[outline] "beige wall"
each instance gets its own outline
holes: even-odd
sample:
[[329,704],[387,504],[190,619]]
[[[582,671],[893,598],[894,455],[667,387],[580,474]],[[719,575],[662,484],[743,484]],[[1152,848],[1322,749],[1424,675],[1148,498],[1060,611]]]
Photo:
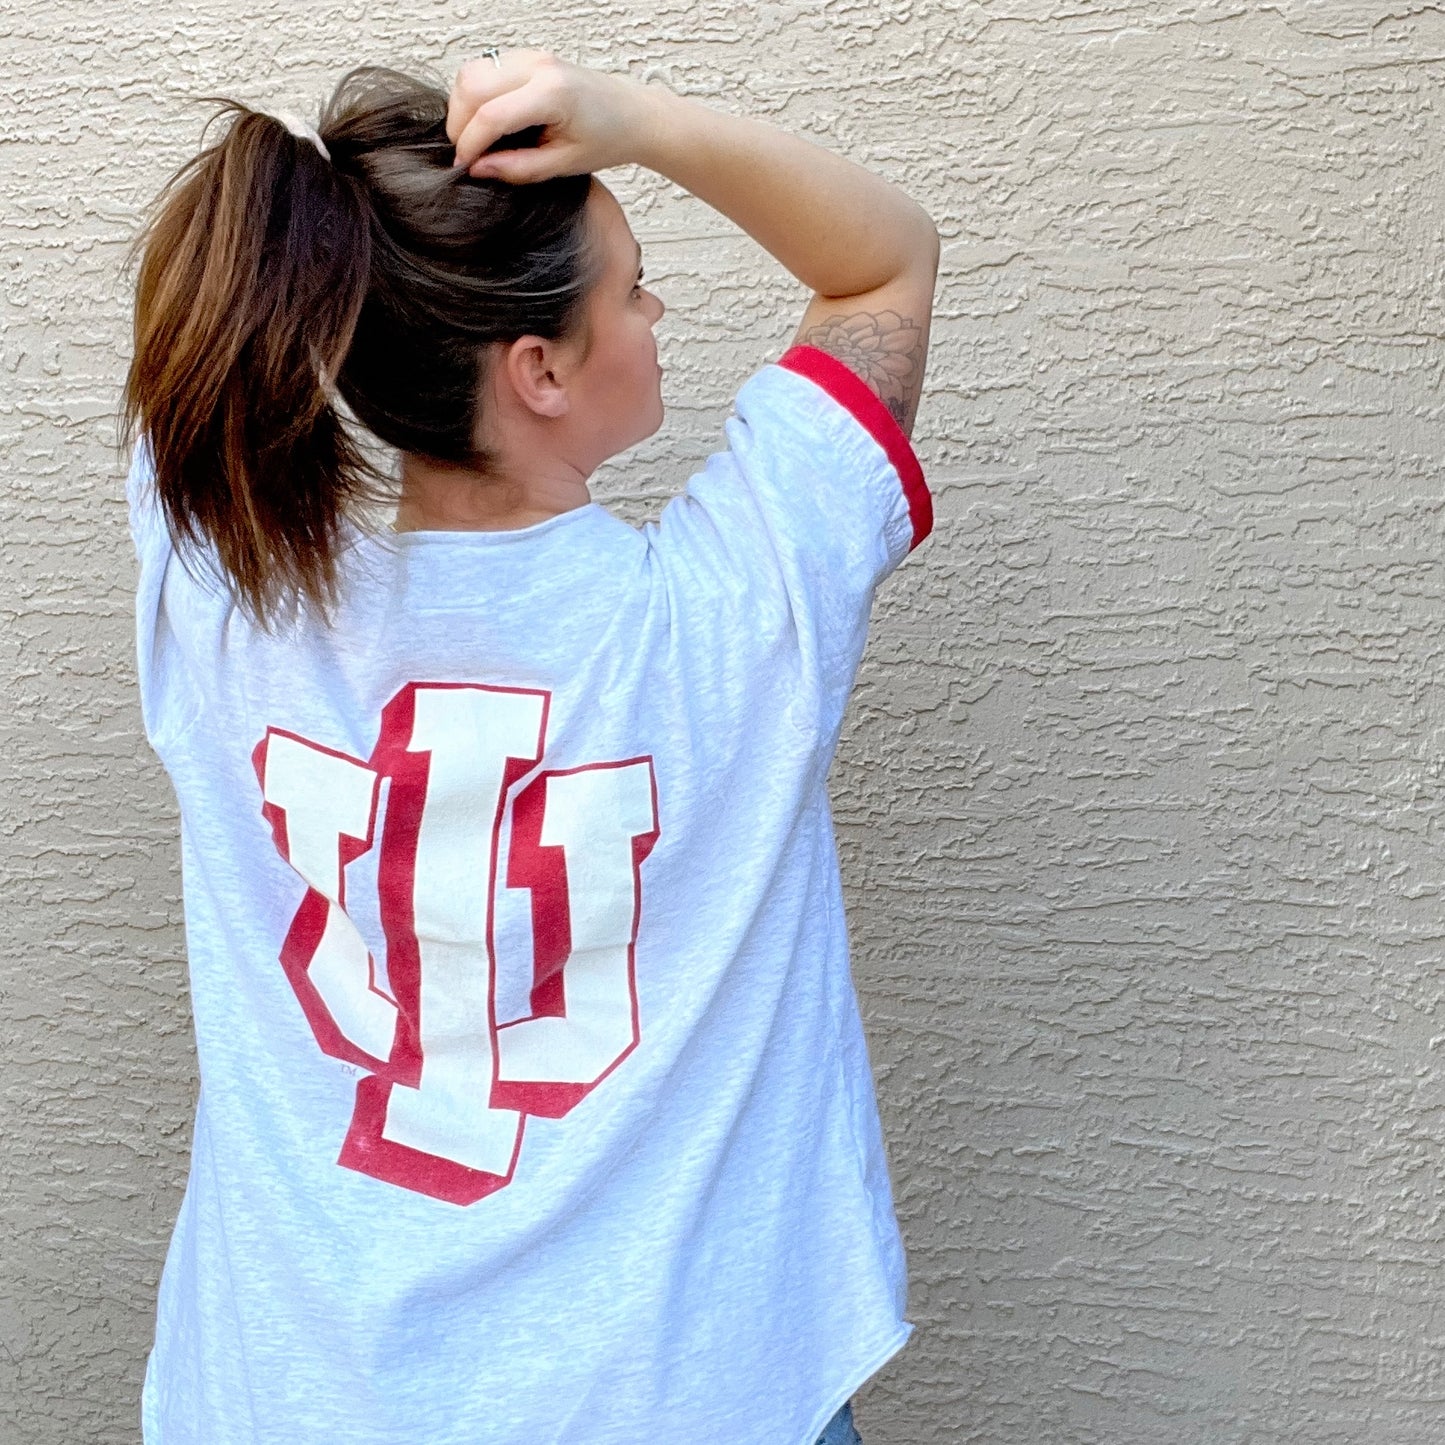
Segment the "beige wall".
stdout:
[[[580,7],[451,3],[113,3],[97,14],[53,0],[2,4],[0,443],[4,453],[3,646],[11,683],[4,727],[4,1185],[0,1203],[0,1440],[17,1445],[131,1442],[157,1272],[183,1178],[193,1086],[171,794],[140,737],[130,662],[130,559],[111,435],[128,345],[128,297],[117,266],[144,202],[198,140],[197,94],[311,108],[350,63],[453,63],[482,44],[544,43],[797,128],[903,182],[935,215],[946,240],[932,366],[917,437],[940,513],[936,535],[887,587],[833,779],[861,989],[912,1268],[915,1340],[861,1398],[867,1445],[1439,1441],[1445,1431],[1442,920],[1445,717],[1434,682],[1442,649],[1441,151],[1445,18],[1438,8],[1372,0],[953,0]],[[600,480],[628,517],[653,511],[715,443],[735,386],[788,340],[803,299],[775,265],[712,213],[654,177],[613,172],[664,300],[670,424]]]

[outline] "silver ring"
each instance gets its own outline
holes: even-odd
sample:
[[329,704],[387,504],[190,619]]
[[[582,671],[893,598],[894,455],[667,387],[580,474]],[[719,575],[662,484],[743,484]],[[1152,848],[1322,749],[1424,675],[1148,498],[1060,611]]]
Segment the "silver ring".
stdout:
[[499,56],[499,51],[497,47],[486,47],[481,52],[482,57],[490,57],[493,61],[497,68],[501,68],[501,62]]

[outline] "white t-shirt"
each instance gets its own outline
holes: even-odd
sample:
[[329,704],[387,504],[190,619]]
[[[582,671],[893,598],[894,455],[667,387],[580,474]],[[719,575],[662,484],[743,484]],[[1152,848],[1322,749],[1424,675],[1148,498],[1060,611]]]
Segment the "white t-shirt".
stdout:
[[353,536],[343,556],[343,602],[331,628],[304,621],[271,636],[249,625],[199,559],[182,564],[170,548],[141,443],[127,484],[139,563],[138,654],[144,722],[180,800],[187,941],[201,1083],[188,1184],[165,1264],[142,1405],[146,1445],[692,1445],[810,1445],[837,1408],[906,1341],[904,1264],[848,952],[825,780],[862,650],[874,588],[930,530],[930,498],[909,441],[866,384],[830,355],[798,346],[743,384],[719,450],[650,524],[634,529],[595,502],[519,531]]

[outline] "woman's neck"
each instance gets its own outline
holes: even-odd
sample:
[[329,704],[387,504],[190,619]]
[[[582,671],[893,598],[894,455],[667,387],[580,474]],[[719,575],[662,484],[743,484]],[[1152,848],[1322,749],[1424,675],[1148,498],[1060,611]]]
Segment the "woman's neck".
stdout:
[[412,456],[403,457],[400,482],[400,500],[394,526],[397,531],[461,531],[514,530],[536,524],[567,511],[589,504],[591,499],[586,477],[565,465],[554,472],[520,477],[484,474],[461,468],[435,466]]

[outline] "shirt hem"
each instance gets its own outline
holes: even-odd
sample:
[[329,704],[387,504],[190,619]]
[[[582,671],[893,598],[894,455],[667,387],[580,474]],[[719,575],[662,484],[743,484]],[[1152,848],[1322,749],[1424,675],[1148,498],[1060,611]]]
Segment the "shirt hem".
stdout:
[[904,1322],[882,1350],[868,1357],[872,1362],[849,1377],[852,1381],[843,1393],[830,1396],[832,1402],[819,1415],[805,1436],[797,1441],[795,1445],[816,1445],[825,1429],[845,1403],[903,1348],[916,1328],[913,1324]]
[[[831,1401],[796,1445],[816,1445],[824,1430],[843,1406],[905,1346],[915,1329],[913,1323],[904,1322],[882,1349],[867,1358],[870,1363],[846,1376],[850,1382],[841,1393],[835,1392],[829,1397]],[[151,1391],[150,1360],[148,1356],[143,1387],[140,1413],[143,1445],[164,1445],[155,1415]]]

